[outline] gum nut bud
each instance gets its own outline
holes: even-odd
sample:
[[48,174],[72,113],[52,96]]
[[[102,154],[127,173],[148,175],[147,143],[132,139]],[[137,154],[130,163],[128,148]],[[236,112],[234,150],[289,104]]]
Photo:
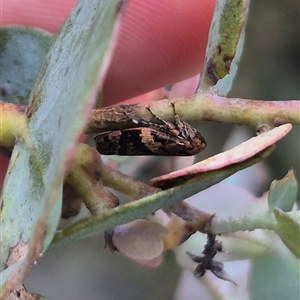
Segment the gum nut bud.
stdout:
[[133,259],[137,259],[148,260],[159,256],[163,252],[164,248],[164,239],[167,235],[168,231],[165,227],[158,223],[141,219],[122,225],[118,226],[114,228],[114,233],[112,237],[113,243],[118,250],[124,255]]

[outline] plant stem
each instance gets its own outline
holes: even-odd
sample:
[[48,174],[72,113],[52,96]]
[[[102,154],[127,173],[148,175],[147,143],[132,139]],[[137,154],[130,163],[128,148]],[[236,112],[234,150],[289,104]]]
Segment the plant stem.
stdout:
[[276,226],[276,220],[274,214],[271,212],[265,212],[257,214],[248,214],[243,216],[235,217],[237,218],[232,217],[228,217],[224,218],[215,216],[212,220],[211,223],[207,224],[206,229],[208,231],[217,234],[240,231],[251,231],[256,229],[260,229],[275,230]]
[[86,128],[86,133],[92,133],[108,131],[136,126],[123,112],[137,119],[145,119],[154,122],[156,121],[146,108],[150,106],[154,113],[157,114],[166,121],[174,121],[174,113],[170,102],[174,102],[176,106],[176,111],[181,119],[185,121],[200,120],[213,121],[251,126],[257,128],[262,125],[267,125],[271,127],[277,126],[286,123],[290,123],[300,125],[300,101],[296,100],[276,101],[252,100],[236,98],[228,98],[219,96],[215,91],[197,93],[191,96],[169,100],[164,100],[147,103],[143,103],[130,105],[123,105],[93,110],[92,114]]
[[156,193],[162,190],[151,186],[141,182],[129,176],[124,174],[121,172],[110,167],[103,163],[102,162],[101,171],[101,177],[103,184],[116,190],[120,192],[130,196],[136,200]]
[[221,234],[232,232],[241,231],[251,231],[257,229],[276,230],[276,220],[274,214],[271,212],[265,212],[257,214],[249,214],[237,217],[220,217],[210,214],[206,213],[191,206],[184,202],[182,202],[177,204],[172,207],[172,211],[177,215],[187,222],[187,226],[195,231],[199,231],[204,233]]

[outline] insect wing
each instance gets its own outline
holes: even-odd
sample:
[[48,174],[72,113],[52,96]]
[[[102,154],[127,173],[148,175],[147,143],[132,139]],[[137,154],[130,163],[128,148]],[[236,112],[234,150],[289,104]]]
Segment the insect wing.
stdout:
[[149,155],[172,156],[184,156],[193,155],[201,151],[205,148],[205,143],[199,138],[195,139],[192,143],[184,139],[153,128],[142,127],[140,128],[136,128],[113,131],[100,134],[94,137],[98,152],[105,155]]
[[127,156],[136,155],[168,155],[166,154],[161,154],[153,153],[154,149],[154,144],[152,148],[148,137],[151,136],[152,129],[143,127],[139,128],[127,129],[102,133],[94,137],[97,149],[100,154],[107,155],[129,155]]

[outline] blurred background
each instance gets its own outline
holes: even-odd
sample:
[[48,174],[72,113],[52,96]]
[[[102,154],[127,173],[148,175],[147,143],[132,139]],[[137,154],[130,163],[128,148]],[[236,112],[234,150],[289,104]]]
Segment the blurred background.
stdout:
[[[175,294],[181,274],[181,270],[176,261],[172,251],[165,253],[164,262],[159,268],[151,269],[141,266],[117,253],[112,254],[104,248],[103,234],[72,244],[68,246],[49,250],[33,269],[25,281],[25,285],[29,291],[40,293],[49,299],[62,299],[66,300],[81,299],[121,300],[134,299],[156,300],[175,299],[195,299],[195,297],[187,294],[179,296]],[[244,52],[235,84],[230,96],[253,99],[275,100],[294,99],[300,99],[300,5],[299,0],[252,0],[249,14]],[[258,197],[268,190],[272,180],[283,178],[290,168],[294,168],[296,177],[300,179],[299,165],[300,157],[299,146],[300,130],[298,126],[278,144],[275,152],[266,160],[257,173],[252,173],[260,182],[251,181],[249,189]],[[195,124],[201,131],[205,137],[209,146],[205,152],[199,155],[197,159],[202,159],[222,150],[229,139],[247,138],[255,134],[254,130],[247,128],[201,121],[201,124]],[[150,166],[157,165],[157,158],[139,161],[132,157],[130,161],[120,161],[122,171],[135,177],[146,181],[157,173],[157,169],[152,170]],[[269,298],[260,298],[252,295],[252,299],[282,299],[278,293]],[[299,299],[296,290],[284,299]],[[170,163],[170,158],[159,159],[159,164],[166,165]],[[196,299],[210,299],[208,295],[199,295]],[[264,262],[259,271],[263,270],[271,266]],[[250,181],[249,177],[242,177],[238,180]],[[261,284],[265,275],[262,273]],[[82,214],[86,213],[84,208]]]

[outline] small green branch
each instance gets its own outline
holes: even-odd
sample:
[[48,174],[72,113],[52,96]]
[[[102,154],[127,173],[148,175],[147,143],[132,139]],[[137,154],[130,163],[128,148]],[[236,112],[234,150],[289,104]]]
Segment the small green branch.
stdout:
[[264,229],[271,230],[275,231],[276,225],[276,220],[274,215],[272,212],[268,212],[257,214],[249,214],[235,218],[231,217],[219,217],[212,214],[209,214],[193,207],[184,202],[172,206],[172,212],[180,217],[187,222],[187,226],[195,231],[199,231],[203,233],[221,234],[226,233],[240,231],[251,231],[257,229]]
[[[201,120],[246,125],[257,128],[264,124],[272,127],[287,123],[300,125],[300,100],[275,101],[251,100],[221,97],[215,92],[201,92],[190,97],[186,97],[169,100],[165,100],[131,105],[123,105],[98,109],[94,109],[87,124],[85,132],[89,134],[137,126],[124,113],[138,119],[145,119],[156,123],[156,121],[146,108],[150,106],[154,113],[156,113],[166,121],[174,121],[174,114],[171,102],[176,102],[176,111],[182,120],[187,121]],[[13,147],[16,135],[25,135],[23,130],[19,130],[25,126],[20,126],[20,122],[26,125],[25,106],[21,106],[22,110],[20,112],[20,106],[15,104],[0,103],[0,112],[2,116],[1,123],[2,128],[0,138],[0,146]]]
[[[171,211],[186,221],[186,225],[192,233],[198,231],[204,233],[210,233],[215,235],[220,234],[231,234],[236,232],[251,231],[258,229],[270,230],[277,233],[278,229],[278,221],[275,216],[274,212],[270,211],[259,213],[250,213],[242,216],[234,217],[220,217],[213,214],[209,214],[189,205],[184,202],[176,204],[171,207]],[[284,214],[286,219],[291,220],[298,220],[299,216],[299,211],[292,211]],[[295,221],[296,224],[299,224]]]
[[300,100],[274,101],[250,100],[235,98],[229,98],[221,97],[214,93],[210,93],[210,98],[207,97],[201,98],[196,97],[196,103],[201,103],[201,108],[205,107],[204,111],[201,115],[202,119],[205,120],[215,121],[227,123],[233,123],[241,125],[247,125],[256,128],[262,125],[269,125],[271,128],[283,124],[288,123],[300,125]]
[[116,190],[120,192],[130,196],[136,200],[156,193],[160,191],[160,188],[155,188],[139,181],[112,168],[103,163],[102,162],[101,173],[101,177],[103,184]]
[[187,227],[194,230],[190,230],[196,232],[196,231],[205,232],[207,224],[210,223],[214,216],[214,215],[205,212],[195,208],[189,205],[189,204],[185,202],[181,202],[176,204],[171,207],[171,211],[182,219],[187,222],[186,227]]
[[106,211],[117,206],[119,202],[118,197],[106,190],[104,188],[100,179],[100,174],[101,164],[100,157],[96,150],[92,148],[85,144],[79,144],[76,151],[71,167],[65,179],[76,191],[78,195],[82,198],[85,204],[92,214],[96,216],[102,214]]
[[174,121],[174,113],[170,102],[176,103],[176,111],[181,119],[185,121],[202,120],[246,125],[257,128],[264,124],[273,127],[286,123],[300,125],[300,100],[275,101],[253,100],[221,97],[215,91],[198,93],[190,97],[186,97],[169,100],[164,100],[147,103],[143,103],[131,105],[123,105],[99,109],[95,109],[92,114],[86,128],[86,133],[95,133],[137,126],[123,113],[125,112],[134,118],[150,120],[156,122],[149,112],[146,108],[150,106],[152,110],[166,121]]
[[274,214],[271,212],[265,212],[263,213],[247,214],[247,215],[236,217],[237,218],[231,217],[227,217],[225,218],[216,216],[212,219],[211,223],[207,224],[206,229],[207,231],[215,234],[219,234],[231,232],[242,231],[252,231],[256,229],[262,229],[271,230],[275,231],[276,227],[276,220]]

